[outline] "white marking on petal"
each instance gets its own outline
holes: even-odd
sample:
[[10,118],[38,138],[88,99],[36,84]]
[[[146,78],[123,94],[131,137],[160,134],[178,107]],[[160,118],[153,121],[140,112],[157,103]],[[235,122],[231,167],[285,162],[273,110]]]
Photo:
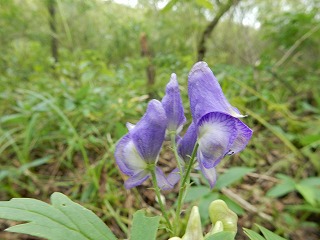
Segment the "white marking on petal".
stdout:
[[211,154],[215,160],[225,154],[226,151],[228,150],[230,134],[228,129],[220,123],[219,122],[215,122],[213,123],[206,123],[202,125],[199,129],[199,143],[200,149],[203,155],[208,155],[205,153],[211,153],[210,156]]
[[129,131],[133,129],[135,126],[136,125],[129,122],[128,123],[127,121],[126,126]]
[[226,114],[218,112],[211,112],[202,117],[199,121],[198,126],[198,137],[199,147],[198,156],[203,163],[206,168],[211,168],[217,165],[221,160],[228,152],[237,135],[237,130],[235,124],[236,118]]
[[243,115],[235,111],[234,109],[230,108],[229,113],[230,115],[236,118],[243,118],[247,116],[248,115]]
[[124,147],[123,152],[124,159],[123,160],[128,168],[132,169],[133,170],[140,170],[145,169],[147,165],[145,161],[142,159],[137,150],[132,140],[128,142],[128,144]]

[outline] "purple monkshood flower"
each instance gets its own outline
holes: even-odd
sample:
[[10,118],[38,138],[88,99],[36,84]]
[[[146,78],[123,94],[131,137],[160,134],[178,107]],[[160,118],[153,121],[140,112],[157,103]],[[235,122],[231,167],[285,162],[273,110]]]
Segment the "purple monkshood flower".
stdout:
[[198,62],[193,67],[189,74],[188,81],[188,91],[191,111],[193,118],[193,122],[184,137],[178,144],[178,151],[182,159],[186,161],[186,157],[191,155],[194,146],[197,140],[199,145],[197,155],[198,164],[204,175],[208,180],[212,188],[215,183],[216,178],[215,167],[221,161],[224,156],[240,152],[245,148],[252,135],[252,130],[237,118],[245,116],[240,114],[239,110],[232,106],[225,97],[217,80],[208,66],[205,62]]
[[[157,100],[151,100],[148,105],[147,111],[141,119],[136,125],[130,124],[126,124],[130,132],[121,138],[117,144],[115,151],[115,156],[116,162],[122,172],[130,177],[125,181],[125,187],[129,189],[142,184],[146,180],[151,176],[151,168],[156,165],[163,142],[165,138],[165,133],[168,122],[165,111],[161,103]],[[167,178],[159,167],[155,167],[156,176],[159,187],[164,190],[172,188],[177,181],[179,177],[177,173],[173,171]]]
[[219,83],[212,72],[208,66],[206,62],[197,62],[193,67],[190,72],[188,78],[188,93],[190,102],[190,106],[193,119],[193,121],[197,123],[201,117],[210,112],[220,112],[225,113],[237,118],[245,116],[240,114],[239,110],[231,105],[226,98],[223,93],[221,87]]
[[182,129],[183,125],[186,121],[186,119],[184,115],[184,110],[181,97],[180,94],[179,86],[177,80],[176,74],[172,72],[171,78],[169,82],[166,87],[166,93],[162,100],[162,104],[164,109],[165,109],[166,115],[168,119],[168,124],[167,129],[168,133],[170,133],[174,132],[175,134],[179,134],[179,133]]

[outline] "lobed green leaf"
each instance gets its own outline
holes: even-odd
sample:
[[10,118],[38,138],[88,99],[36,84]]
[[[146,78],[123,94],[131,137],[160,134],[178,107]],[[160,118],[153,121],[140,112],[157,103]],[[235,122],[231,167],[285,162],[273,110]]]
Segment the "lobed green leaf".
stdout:
[[144,239],[151,240],[155,240],[159,224],[160,218],[160,216],[151,217],[147,217],[145,216],[145,212],[144,210],[140,210],[133,214],[133,219],[131,232],[131,236],[130,240],[139,240]]
[[61,240],[65,239],[72,240],[90,239],[95,240],[100,239],[115,240],[116,238],[111,231],[93,212],[74,202],[73,202],[66,196],[61,193],[56,192],[51,195],[52,206],[46,203],[35,199],[25,198],[15,198],[8,201],[0,201],[0,218],[11,220],[27,222],[11,227],[5,230],[11,232],[28,234],[34,236],[55,240]]

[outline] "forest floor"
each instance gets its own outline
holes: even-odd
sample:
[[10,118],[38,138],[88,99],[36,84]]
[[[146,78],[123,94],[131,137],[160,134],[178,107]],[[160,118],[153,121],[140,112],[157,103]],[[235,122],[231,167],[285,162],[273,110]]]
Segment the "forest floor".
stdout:
[[[246,175],[240,183],[233,187],[224,188],[220,192],[231,199],[243,208],[244,214],[239,216],[238,227],[238,233],[236,239],[241,240],[249,239],[244,233],[242,228],[252,228],[257,223],[264,226],[270,230],[276,231],[283,220],[282,215],[285,211],[286,207],[302,203],[304,199],[297,193],[293,192],[288,194],[284,197],[276,199],[270,199],[265,196],[267,191],[278,182],[277,178],[262,172],[255,171]],[[83,172],[83,168],[82,163],[78,160],[74,160],[77,167],[74,172],[65,172],[57,171],[57,164],[49,164],[40,168],[37,174],[44,176],[51,173],[55,173],[55,176],[47,177],[45,185],[40,179],[37,185],[37,191],[32,193],[28,192],[20,192],[25,197],[37,198],[48,202],[48,198],[44,198],[45,194],[49,194],[55,191],[60,191],[67,195],[71,194],[69,186],[60,187],[54,179],[63,176],[68,176],[69,179],[79,179]],[[121,206],[113,206],[116,208],[121,208],[130,209],[134,211],[141,208],[147,208],[155,215],[160,213],[157,202],[155,200],[155,195],[151,187],[149,180],[140,186],[134,191],[123,188],[118,189],[118,194],[125,200]],[[320,239],[320,229],[308,226],[301,226],[288,230],[288,223],[283,222],[283,230],[290,231],[288,240],[316,240]],[[15,224],[10,221],[0,220],[0,239],[12,240],[25,239],[40,239],[38,238],[5,232],[3,230]],[[159,163],[164,167],[164,171],[168,172],[175,167],[175,163],[173,155],[169,150],[161,154]],[[166,198],[166,203],[169,209],[173,205],[179,190],[179,185],[172,190],[163,193]],[[125,235],[114,220],[109,219],[106,223],[118,237],[125,239]],[[233,157],[226,161],[229,162],[219,169],[219,173],[223,172],[229,167],[239,164],[240,157]],[[316,222],[320,222],[320,215],[310,214],[306,220]],[[120,187],[123,184],[124,175],[118,175],[117,181]],[[108,179],[107,173],[102,175],[101,183],[106,183]],[[98,194],[103,197],[105,190],[102,186]],[[208,231],[211,225],[207,225],[203,230]],[[185,209],[190,209],[190,204],[186,203]],[[194,176],[200,176],[195,171]],[[112,164],[112,168],[116,168],[115,164]],[[104,213],[98,212],[97,215],[101,215]],[[11,186],[14,188],[19,188],[19,186]],[[98,209],[91,209],[95,212]],[[90,204],[85,206],[90,208]],[[277,159],[277,156],[272,157]]]

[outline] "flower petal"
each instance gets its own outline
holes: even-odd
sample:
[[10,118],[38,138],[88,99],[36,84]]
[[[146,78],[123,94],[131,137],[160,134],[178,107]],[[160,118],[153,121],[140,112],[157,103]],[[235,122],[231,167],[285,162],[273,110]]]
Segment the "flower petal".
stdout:
[[148,171],[144,170],[145,171],[141,171],[130,177],[126,180],[124,184],[127,189],[129,189],[137,186],[140,185],[150,177],[150,173]]
[[188,79],[188,91],[190,102],[190,106],[192,115],[196,124],[201,117],[210,112],[223,112],[235,117],[243,117],[236,108],[231,105],[226,98],[223,93],[220,85],[212,72],[208,66],[206,62],[199,62],[194,65],[189,74]]
[[165,190],[169,190],[173,188],[174,186],[179,180],[180,179],[178,171],[176,169],[171,172],[167,178],[165,175],[161,169],[162,168],[156,167],[156,176],[158,185],[160,189]]
[[235,139],[236,139],[237,133],[235,118],[229,115],[222,113],[216,112],[212,112],[203,116],[199,121],[197,125],[198,127],[198,139],[199,147],[197,156],[199,161],[201,161],[205,168],[211,168],[217,165],[221,160],[229,151]]
[[115,156],[116,162],[122,172],[130,176],[134,175],[137,171],[139,171],[144,170],[147,164],[146,163],[141,157],[136,148],[131,138],[129,133],[124,136],[118,143],[115,150]]
[[165,110],[167,118],[168,118],[168,126],[167,128],[169,132],[177,132],[182,130],[182,126],[186,121],[186,119],[184,115],[184,110],[181,97],[180,94],[179,86],[177,81],[176,74],[172,73],[170,81],[167,85],[166,88],[166,93],[162,100],[162,104]]
[[204,176],[208,181],[211,188],[211,190],[214,186],[216,182],[217,175],[216,172],[215,167],[209,168],[205,168],[200,160],[199,162],[198,160],[199,166],[199,167]]
[[179,169],[177,168],[176,168],[172,170],[173,171],[169,173],[167,177],[167,179],[171,186],[172,185],[173,187],[179,182],[180,178]]
[[189,162],[191,156],[197,140],[197,129],[195,124],[193,123],[191,123],[188,128],[185,134],[182,139],[178,142],[178,153],[179,155],[186,163]]
[[237,132],[237,136],[230,149],[230,152],[227,154],[232,154],[237,153],[241,151],[245,148],[252,136],[253,132],[248,126],[238,119],[235,119],[236,123]]
[[128,131],[132,130],[135,126],[136,125],[129,122],[128,123],[127,121],[126,126],[128,130]]
[[148,163],[152,163],[156,162],[165,137],[165,133],[167,125],[167,118],[164,110],[161,103],[157,100],[151,100],[148,105],[146,113],[136,125],[135,127],[130,130],[130,135],[141,157]]

